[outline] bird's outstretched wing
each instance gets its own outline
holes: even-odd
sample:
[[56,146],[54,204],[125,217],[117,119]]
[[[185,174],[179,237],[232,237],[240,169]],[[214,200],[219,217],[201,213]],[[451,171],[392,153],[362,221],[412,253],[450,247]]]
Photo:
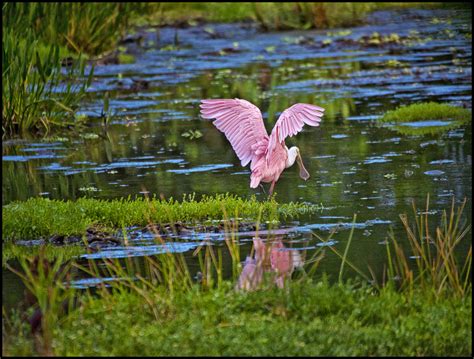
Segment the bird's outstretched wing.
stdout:
[[295,135],[302,130],[304,124],[307,124],[311,126],[318,126],[324,113],[324,108],[315,105],[299,103],[290,107],[282,112],[275,125],[269,138],[268,151],[267,149],[266,159],[268,160],[277,143],[281,143],[286,137]]
[[267,149],[269,138],[265,128],[260,110],[256,106],[245,100],[237,99],[211,99],[207,100],[201,100],[201,114],[204,119],[216,119],[213,123],[219,130],[225,134],[241,162],[242,166],[246,166],[255,156],[260,155]]

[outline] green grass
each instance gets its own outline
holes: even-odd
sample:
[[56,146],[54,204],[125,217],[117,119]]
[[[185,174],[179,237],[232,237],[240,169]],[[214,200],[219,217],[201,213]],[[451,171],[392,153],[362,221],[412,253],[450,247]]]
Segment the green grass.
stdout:
[[[425,291],[433,291],[436,296],[446,292],[452,293],[459,296],[464,296],[467,291],[471,292],[472,258],[472,244],[462,252],[459,247],[468,239],[471,232],[471,225],[464,220],[462,214],[466,204],[466,199],[456,210],[454,198],[449,212],[443,211],[440,225],[433,229],[429,222],[429,195],[423,212],[417,209],[413,202],[413,218],[410,223],[409,217],[405,214],[401,214],[400,218],[410,247],[409,251],[403,249],[403,242],[390,233],[390,243],[387,247],[387,253],[389,261],[388,278],[399,277],[399,284],[403,290],[411,291],[415,288],[421,288]],[[417,265],[411,265],[414,258]]]
[[[469,356],[472,352],[471,330],[472,298],[470,293],[464,298],[434,298],[428,293],[417,291],[411,298],[390,288],[377,292],[367,285],[330,285],[325,281],[319,282],[304,281],[292,283],[286,291],[277,289],[244,293],[234,292],[229,287],[205,292],[197,290],[182,293],[169,300],[165,292],[156,294],[151,305],[140,296],[132,293],[116,293],[106,298],[87,298],[80,309],[72,313],[55,328],[52,344],[55,355],[66,356],[173,356],[177,355],[190,356],[280,356]],[[8,337],[3,346],[4,355],[36,354],[25,328],[14,337]]]
[[17,259],[38,256],[40,251],[44,251],[44,257],[50,261],[60,258],[67,260],[78,257],[79,255],[83,254],[87,251],[83,246],[77,245],[59,246],[48,244],[40,246],[29,246],[17,245],[12,242],[3,243],[2,250],[2,265],[4,268],[7,263]]
[[146,11],[141,12],[141,14],[133,19],[132,22],[139,25],[144,25],[151,24],[156,25],[173,24],[187,22],[193,24],[197,20],[202,20],[210,22],[233,22],[251,20],[253,19],[253,3],[228,3],[182,2],[164,2],[162,3],[149,3]]
[[[17,270],[12,267],[7,266],[9,270],[13,272],[19,276],[30,294],[35,298],[36,304],[43,314],[41,321],[42,333],[41,337],[37,338],[42,351],[40,355],[50,356],[53,353],[52,342],[54,335],[54,330],[64,312],[63,305],[67,303],[72,304],[74,297],[74,289],[68,286],[67,280],[70,276],[71,262],[66,262],[61,254],[57,259],[51,261],[47,261],[45,255],[44,247],[40,249],[39,256],[27,257],[22,257],[18,259],[22,270]],[[71,309],[73,307],[68,305]]]
[[[93,68],[86,77],[85,72],[85,63],[83,59],[75,62],[74,66],[71,66],[66,75],[61,73],[61,63],[60,50],[57,45],[46,46],[41,44],[28,29],[23,29],[21,38],[11,29],[5,29],[2,34],[2,127],[3,133],[8,135],[21,134],[28,132],[39,132],[48,133],[52,127],[65,127],[75,124],[75,111],[92,79]],[[55,88],[61,88],[61,93],[55,92]]]
[[96,56],[115,48],[120,38],[128,28],[130,18],[137,15],[136,13],[144,10],[147,5],[132,3],[106,3],[102,4],[96,3],[5,3],[2,8],[2,18],[4,28],[14,31],[20,39],[24,30],[31,30],[38,41],[45,45],[56,45],[60,47],[63,55],[72,56],[80,54],[86,54],[90,56]]
[[185,222],[204,222],[208,220],[222,220],[226,218],[238,217],[249,218],[256,221],[276,220],[287,217],[295,217],[301,214],[313,212],[321,208],[316,205],[309,205],[298,203],[279,204],[274,199],[261,202],[254,197],[244,199],[230,194],[212,196],[203,196],[198,200],[192,195],[184,196],[181,202],[172,198],[168,200],[153,199],[147,200],[142,198],[132,199],[103,200],[87,198],[82,198],[76,201],[68,201],[52,200],[41,198],[32,198],[24,202],[13,202],[3,207],[2,214],[2,240],[33,239],[55,235],[83,235],[87,228],[93,225],[99,225],[114,229],[120,229],[124,226],[141,225],[145,226],[150,223],[174,223],[178,221]]
[[463,122],[466,122],[471,119],[471,111],[467,109],[453,106],[446,104],[431,102],[425,103],[418,103],[406,106],[402,106],[395,110],[386,112],[383,117],[378,120],[381,122],[408,122],[430,120],[455,120]]
[[[380,123],[388,123],[393,124],[393,129],[403,134],[414,135],[421,135],[431,133],[441,133],[451,129],[456,128],[470,121],[473,113],[468,109],[435,102],[426,102],[424,103],[418,103],[400,107],[395,110],[389,111],[377,120]],[[451,123],[436,126],[434,122],[432,126],[407,126],[402,124],[407,122],[430,121],[437,121],[435,120],[448,121]]]
[[327,2],[317,3],[295,2],[291,3],[285,2],[276,3],[272,2],[256,3],[205,3],[201,2],[191,3],[176,2],[170,3],[149,4],[148,10],[131,21],[140,24],[150,23],[158,25],[188,22],[192,25],[197,19],[209,22],[222,22],[253,21],[258,22],[265,30],[307,29],[314,28],[329,28],[349,26],[361,24],[369,13],[376,10],[412,7],[424,8],[429,7],[440,7],[441,3],[333,3]]
[[[84,56],[97,56],[116,47],[128,24],[128,17],[134,15],[135,9],[141,9],[142,5],[110,3],[106,4],[52,3],[7,3],[2,4],[2,104],[2,125],[3,135],[11,136],[29,133],[46,135],[53,129],[75,127],[79,122],[75,116],[75,111],[92,79],[93,69],[89,72],[87,79],[84,73],[85,66]],[[66,76],[62,74],[62,60],[69,56],[75,59]]]

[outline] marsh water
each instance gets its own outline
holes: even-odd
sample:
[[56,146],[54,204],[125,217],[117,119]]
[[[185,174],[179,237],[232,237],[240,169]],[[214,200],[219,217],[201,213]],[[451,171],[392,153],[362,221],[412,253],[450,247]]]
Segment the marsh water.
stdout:
[[[434,101],[472,108],[472,60],[471,15],[468,10],[405,10],[377,12],[369,16],[366,25],[345,29],[307,31],[261,32],[255,24],[199,24],[182,28],[140,29],[120,45],[129,63],[97,63],[88,99],[81,106],[79,114],[96,119],[86,131],[58,135],[49,139],[3,140],[2,204],[37,196],[58,199],[75,199],[80,197],[111,198],[152,195],[179,199],[184,193],[209,194],[229,192],[244,197],[255,195],[263,201],[268,197],[261,189],[249,189],[249,168],[243,168],[226,139],[211,123],[199,117],[199,100],[207,98],[241,98],[249,100],[261,109],[266,127],[270,131],[280,112],[298,101],[323,106],[326,110],[320,128],[305,127],[303,132],[287,140],[287,145],[299,146],[311,178],[305,182],[299,178],[297,168],[287,168],[276,185],[277,202],[299,201],[323,205],[322,211],[282,224],[282,237],[286,247],[314,249],[320,244],[313,233],[326,238],[333,228],[339,229],[332,239],[337,248],[344,250],[353,218],[357,214],[355,230],[349,257],[362,268],[381,268],[385,253],[384,245],[389,230],[403,237],[399,213],[410,213],[413,199],[421,209],[430,193],[430,215],[437,224],[443,209],[449,209],[453,195],[457,203],[469,198],[467,213],[471,212],[472,184],[472,125],[438,120],[416,123],[380,124],[376,121],[381,115],[400,106],[426,101]],[[95,257],[152,255],[164,251],[145,232],[134,236],[133,248],[117,247],[96,252]],[[204,237],[197,233],[180,239],[172,250],[190,255]],[[323,267],[327,271],[338,272],[339,259],[329,256]],[[250,251],[252,233],[242,233],[242,251]],[[4,285],[14,291],[14,275],[3,271]],[[109,118],[106,126],[102,116],[105,96],[109,98]],[[210,239],[222,246],[222,235]]]

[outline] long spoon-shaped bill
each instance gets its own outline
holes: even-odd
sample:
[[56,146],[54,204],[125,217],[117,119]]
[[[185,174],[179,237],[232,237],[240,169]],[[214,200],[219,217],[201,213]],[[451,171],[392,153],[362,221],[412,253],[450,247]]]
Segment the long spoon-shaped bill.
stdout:
[[297,160],[300,170],[299,174],[302,179],[306,181],[307,180],[310,178],[310,175],[304,166],[300,153],[298,151],[297,156]]

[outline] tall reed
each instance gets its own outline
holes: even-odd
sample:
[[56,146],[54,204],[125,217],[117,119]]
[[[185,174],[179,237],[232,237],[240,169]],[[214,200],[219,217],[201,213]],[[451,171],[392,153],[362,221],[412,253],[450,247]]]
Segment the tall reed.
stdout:
[[472,242],[461,254],[458,248],[463,246],[468,234],[471,230],[471,224],[467,224],[462,216],[467,200],[466,198],[456,209],[454,196],[449,213],[443,209],[440,224],[434,230],[430,228],[429,217],[429,204],[430,200],[428,194],[424,211],[419,213],[414,201],[412,203],[414,223],[410,224],[407,214],[399,214],[409,246],[408,252],[402,242],[391,232],[389,236],[391,240],[387,245],[388,267],[389,280],[397,279],[402,289],[412,291],[416,285],[428,290],[432,290],[437,296],[450,292],[463,297],[472,287],[471,277],[472,273]]
[[334,3],[328,2],[316,3],[296,2],[294,3],[254,3],[254,9],[255,17],[264,28],[270,30],[298,29],[321,28],[328,28],[350,26],[360,24],[368,13],[376,8],[375,3]]
[[92,81],[93,68],[86,79],[85,72],[85,61],[81,58],[64,74],[62,68],[58,45],[47,46],[41,45],[30,30],[23,30],[23,37],[18,37],[14,30],[4,29],[2,36],[2,128],[4,135],[11,135],[20,133],[41,131],[48,133],[52,127],[64,127],[76,124],[74,114],[80,100],[85,96],[85,91]]
[[[29,132],[46,134],[53,128],[66,128],[77,125],[78,121],[74,115],[77,105],[85,95],[85,91],[90,84],[93,72],[92,67],[86,79],[84,57],[98,56],[115,48],[126,29],[131,16],[145,8],[145,4],[120,3],[16,3],[7,2],[2,5],[2,20],[3,24],[2,41],[2,123],[3,135],[25,134]],[[66,57],[75,59],[67,72],[62,67],[62,62]]]
[[[452,294],[462,297],[472,290],[472,243],[464,243],[472,227],[462,218],[467,199],[465,199],[456,210],[454,196],[449,213],[443,209],[440,224],[433,230],[429,220],[429,194],[427,194],[425,210],[419,213],[414,201],[412,205],[414,223],[411,225],[407,214],[400,214],[400,219],[406,234],[403,238],[397,237],[391,229],[388,235],[390,240],[386,242],[387,261],[384,267],[381,281],[368,265],[371,278],[360,268],[347,259],[348,252],[352,241],[354,227],[352,227],[343,255],[333,245],[328,248],[341,259],[338,282],[342,284],[342,275],[346,264],[362,278],[378,289],[388,286],[401,290],[399,291],[412,293],[415,288],[433,292],[436,297],[446,294]],[[313,235],[323,242],[330,242],[333,233],[325,240],[313,232]]]
[[44,355],[49,356],[54,354],[52,345],[53,337],[53,332],[58,325],[62,316],[66,310],[72,308],[74,297],[74,290],[68,286],[68,279],[70,275],[71,263],[63,259],[60,254],[54,261],[49,261],[46,256],[44,251],[40,250],[37,256],[26,258],[22,257],[18,259],[21,269],[20,271],[7,264],[7,268],[19,276],[22,280],[28,292],[27,297],[30,301],[35,303],[34,307],[38,308],[35,320],[39,320],[39,323],[31,323],[32,327],[39,325],[40,329],[37,336],[39,346],[38,350]]
[[4,28],[14,31],[20,39],[24,31],[31,30],[35,38],[45,45],[56,45],[62,48],[63,53],[78,54],[82,53],[91,56],[96,56],[113,49],[124,34],[131,17],[135,16],[139,12],[145,12],[148,6],[147,4],[133,3],[45,3],[16,3],[6,2],[2,8],[2,18]]

